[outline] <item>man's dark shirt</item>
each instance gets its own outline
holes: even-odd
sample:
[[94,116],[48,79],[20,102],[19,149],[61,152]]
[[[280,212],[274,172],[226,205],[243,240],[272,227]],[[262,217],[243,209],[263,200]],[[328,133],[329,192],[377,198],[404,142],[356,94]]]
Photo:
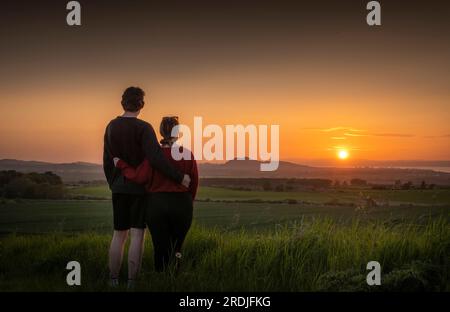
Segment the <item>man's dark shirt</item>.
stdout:
[[109,185],[113,193],[125,193],[140,194],[145,192],[144,186],[136,184],[126,179],[114,165],[113,161],[113,157],[118,157],[134,167],[139,166],[146,157],[149,161],[151,166],[160,171],[169,178],[181,184],[183,178],[183,174],[174,168],[166,159],[157,140],[155,132],[152,126],[148,123],[137,118],[129,117],[118,117],[111,121],[106,128],[104,140],[103,166],[105,175]]

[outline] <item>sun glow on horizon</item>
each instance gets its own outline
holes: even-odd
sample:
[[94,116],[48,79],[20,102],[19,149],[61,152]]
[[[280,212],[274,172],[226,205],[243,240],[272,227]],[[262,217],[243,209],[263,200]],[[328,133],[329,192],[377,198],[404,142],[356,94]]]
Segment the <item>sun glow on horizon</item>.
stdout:
[[349,152],[347,150],[343,149],[339,150],[337,154],[338,158],[344,160],[348,158],[349,156]]

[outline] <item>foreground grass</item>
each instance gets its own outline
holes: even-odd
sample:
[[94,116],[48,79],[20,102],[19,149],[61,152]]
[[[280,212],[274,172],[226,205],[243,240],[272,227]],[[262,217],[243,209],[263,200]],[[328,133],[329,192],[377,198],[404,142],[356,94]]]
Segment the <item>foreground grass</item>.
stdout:
[[[423,225],[403,224],[394,226],[383,223],[354,221],[351,225],[344,226],[330,219],[311,222],[301,222],[262,233],[246,232],[226,232],[216,229],[207,229],[195,226],[190,232],[185,245],[182,271],[178,276],[153,272],[152,247],[147,238],[143,270],[137,290],[148,291],[379,291],[416,291],[420,290],[449,291],[450,230],[448,218],[430,220]],[[18,290],[39,291],[101,291],[108,290],[106,283],[108,277],[107,264],[107,253],[110,236],[96,233],[82,234],[55,233],[42,235],[10,235],[0,238],[0,291]],[[82,270],[82,286],[69,288],[66,284],[66,263],[72,260],[80,261]],[[382,286],[368,288],[366,281],[366,264],[372,260],[380,261],[382,268]]]

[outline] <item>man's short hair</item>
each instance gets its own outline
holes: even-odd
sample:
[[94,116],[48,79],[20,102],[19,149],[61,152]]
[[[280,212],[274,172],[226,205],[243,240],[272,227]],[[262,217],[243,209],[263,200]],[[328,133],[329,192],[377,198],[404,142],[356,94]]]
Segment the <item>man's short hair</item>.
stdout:
[[121,102],[122,106],[125,111],[134,112],[136,112],[143,108],[144,104],[144,99],[145,93],[141,88],[137,87],[128,87],[124,92],[122,96],[122,100]]

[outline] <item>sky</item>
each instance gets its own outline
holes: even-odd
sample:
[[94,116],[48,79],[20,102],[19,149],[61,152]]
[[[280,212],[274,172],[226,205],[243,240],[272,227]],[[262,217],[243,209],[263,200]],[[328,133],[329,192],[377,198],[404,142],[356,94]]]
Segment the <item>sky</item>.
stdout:
[[393,160],[397,159],[450,160],[450,20],[450,4],[445,1],[381,1],[381,26],[369,27],[366,22],[366,1],[212,1],[172,1],[168,2],[95,0],[81,1],[81,26],[71,27],[66,24],[66,1],[19,1],[2,2],[0,17],[0,158],[63,162],[82,161],[101,163],[104,128],[109,120],[122,113],[120,104],[121,94],[128,85],[141,86],[146,92],[146,105],[140,117],[158,129],[161,116],[177,114],[184,125],[192,126],[194,116],[202,116],[205,124],[280,125],[280,158],[302,162],[314,159],[335,159],[338,150],[347,149],[350,159]]

